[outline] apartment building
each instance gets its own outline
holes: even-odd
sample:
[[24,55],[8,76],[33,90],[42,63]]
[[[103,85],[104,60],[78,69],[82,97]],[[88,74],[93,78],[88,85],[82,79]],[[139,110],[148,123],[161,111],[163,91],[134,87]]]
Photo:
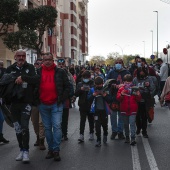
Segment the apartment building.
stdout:
[[[60,14],[60,42],[61,48],[60,46],[61,51],[61,57],[65,57],[69,60],[69,64],[84,64],[86,59],[86,55],[88,55],[88,0],[69,0],[67,1],[59,0],[58,6]],[[59,57],[60,57],[60,56],[56,56]]]
[[[50,5],[56,8],[58,12],[58,16],[56,22],[56,27],[45,32],[43,38],[43,47],[42,52],[51,52],[56,60],[59,58],[66,58],[67,65],[72,64],[84,64],[86,60],[86,56],[88,55],[88,0],[21,0],[20,8],[22,9],[35,8],[41,5]],[[5,66],[8,66],[14,62],[14,53],[9,50],[3,45],[2,41],[0,41],[0,60],[4,60]],[[30,49],[26,49],[26,53],[27,61],[28,62],[33,64],[37,57],[36,51]],[[14,27],[14,29],[11,28],[11,32],[17,30],[17,27]]]

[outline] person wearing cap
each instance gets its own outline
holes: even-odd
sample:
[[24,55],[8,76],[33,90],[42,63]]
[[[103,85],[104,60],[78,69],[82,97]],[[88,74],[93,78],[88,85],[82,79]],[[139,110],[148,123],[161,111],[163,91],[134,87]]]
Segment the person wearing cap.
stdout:
[[66,73],[69,80],[70,86],[70,92],[68,97],[64,102],[63,108],[62,123],[62,139],[64,140],[68,140],[68,123],[69,113],[69,109],[71,106],[71,97],[73,97],[76,87],[76,84],[72,75],[66,68],[66,66],[65,59],[58,59],[57,62],[57,67],[60,68],[64,69]]
[[78,103],[80,114],[80,136],[78,140],[80,143],[83,142],[84,142],[84,134],[86,119],[88,116],[89,126],[89,140],[93,140],[94,138],[94,119],[93,114],[90,113],[90,103],[88,101],[87,96],[90,89],[91,88],[94,86],[94,82],[91,78],[91,74],[90,71],[87,70],[82,73],[82,78],[81,82],[79,82],[76,88],[75,95],[74,93],[75,97],[79,97]]
[[30,161],[29,156],[29,122],[31,114],[31,110],[33,101],[33,95],[35,84],[38,83],[38,79],[36,75],[35,69],[33,65],[26,62],[26,52],[22,49],[18,49],[20,50],[17,50],[14,58],[15,58],[16,62],[7,68],[6,73],[11,74],[15,77],[16,77],[15,84],[14,88],[17,88],[18,91],[15,90],[15,94],[13,89],[13,94],[11,94],[11,105],[10,110],[12,114],[13,122],[20,150],[20,154],[16,157],[16,161],[24,161],[22,162],[27,163]]

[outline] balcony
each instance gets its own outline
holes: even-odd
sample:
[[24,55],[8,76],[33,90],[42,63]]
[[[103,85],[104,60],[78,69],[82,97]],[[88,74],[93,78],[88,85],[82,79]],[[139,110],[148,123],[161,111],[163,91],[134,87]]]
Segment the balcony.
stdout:
[[88,0],[78,0],[79,4],[82,8],[85,8],[86,4],[87,6]]

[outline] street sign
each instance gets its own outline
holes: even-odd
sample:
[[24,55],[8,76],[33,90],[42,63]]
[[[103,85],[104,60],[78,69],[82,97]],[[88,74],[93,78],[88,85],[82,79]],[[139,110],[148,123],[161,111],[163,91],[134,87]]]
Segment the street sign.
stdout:
[[150,57],[152,60],[155,59],[155,55],[151,55]]

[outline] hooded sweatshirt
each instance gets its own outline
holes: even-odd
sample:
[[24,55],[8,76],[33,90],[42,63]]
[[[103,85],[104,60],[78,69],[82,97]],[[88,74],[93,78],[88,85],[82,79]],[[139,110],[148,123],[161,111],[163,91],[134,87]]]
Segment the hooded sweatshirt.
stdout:
[[57,96],[58,96],[56,88],[56,85],[54,77],[55,73],[55,69],[56,65],[55,64],[51,65],[53,66],[47,67],[44,65],[42,65],[42,74],[40,84],[40,101],[45,104],[49,105],[54,104],[57,100]]

